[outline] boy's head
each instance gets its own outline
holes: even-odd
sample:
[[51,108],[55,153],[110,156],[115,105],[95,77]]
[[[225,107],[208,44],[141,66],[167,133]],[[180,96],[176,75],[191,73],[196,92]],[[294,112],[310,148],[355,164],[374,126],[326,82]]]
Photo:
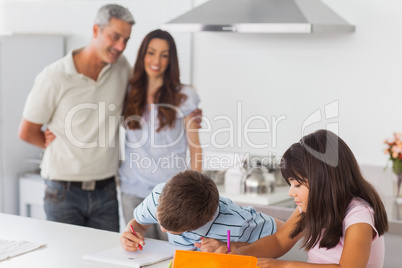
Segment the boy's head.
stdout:
[[168,181],[161,192],[157,209],[157,218],[160,226],[170,232],[179,233],[195,230],[201,227],[211,220],[217,210],[219,202],[219,193],[215,184],[211,178],[200,172],[188,170],[177,174]]

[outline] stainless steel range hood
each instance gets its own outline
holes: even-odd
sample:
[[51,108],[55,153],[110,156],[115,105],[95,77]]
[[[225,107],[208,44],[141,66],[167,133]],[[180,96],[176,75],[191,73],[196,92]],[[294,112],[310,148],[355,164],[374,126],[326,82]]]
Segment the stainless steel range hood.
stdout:
[[162,29],[169,31],[194,32],[206,31],[225,32],[254,33],[304,33],[327,32],[354,32],[355,28],[319,0],[210,0],[175,19],[162,25]]

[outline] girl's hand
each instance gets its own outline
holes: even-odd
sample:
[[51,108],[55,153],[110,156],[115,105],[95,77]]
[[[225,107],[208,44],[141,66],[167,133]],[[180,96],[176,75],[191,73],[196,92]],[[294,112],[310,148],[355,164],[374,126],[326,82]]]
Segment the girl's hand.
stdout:
[[215,253],[221,253],[225,254],[228,253],[228,249],[226,245],[221,245],[217,250],[216,248]]
[[201,240],[201,243],[194,243],[194,247],[195,245],[198,249],[199,247],[201,251],[206,252],[215,252],[220,246],[225,245],[225,243],[219,240],[218,240],[211,238],[206,238],[206,237]]
[[257,265],[258,267],[263,268],[281,267],[282,267],[283,262],[279,260],[268,258],[258,258]]

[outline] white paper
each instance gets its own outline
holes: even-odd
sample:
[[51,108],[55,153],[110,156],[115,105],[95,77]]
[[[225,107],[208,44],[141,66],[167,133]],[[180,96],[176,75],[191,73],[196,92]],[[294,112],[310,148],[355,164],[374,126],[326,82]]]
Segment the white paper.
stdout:
[[18,241],[0,240],[0,261],[26,253],[34,250],[39,248],[43,246],[45,246],[45,244],[33,243],[34,242],[24,241]]
[[129,252],[125,251],[122,247],[117,247],[89,254],[85,254],[84,257],[85,260],[89,260],[110,263],[127,266],[140,268],[142,266],[148,265],[160,262],[174,257],[175,250],[194,250],[196,247],[182,247],[173,245],[165,241],[151,239],[147,239],[143,249],[135,252]]

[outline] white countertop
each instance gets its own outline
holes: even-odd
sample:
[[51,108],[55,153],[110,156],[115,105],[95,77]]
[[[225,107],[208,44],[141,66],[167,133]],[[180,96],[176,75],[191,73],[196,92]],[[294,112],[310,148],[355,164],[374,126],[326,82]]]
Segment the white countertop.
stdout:
[[[84,260],[82,255],[115,247],[120,245],[119,239],[120,235],[119,233],[72,225],[24,217],[0,213],[0,239],[18,241],[23,240],[38,243],[44,243],[48,246],[0,262],[1,268],[19,268],[23,267],[58,268],[82,268],[110,268],[111,264]],[[155,268],[167,268],[170,260],[146,267]],[[114,265],[112,267],[124,267],[126,266]]]

